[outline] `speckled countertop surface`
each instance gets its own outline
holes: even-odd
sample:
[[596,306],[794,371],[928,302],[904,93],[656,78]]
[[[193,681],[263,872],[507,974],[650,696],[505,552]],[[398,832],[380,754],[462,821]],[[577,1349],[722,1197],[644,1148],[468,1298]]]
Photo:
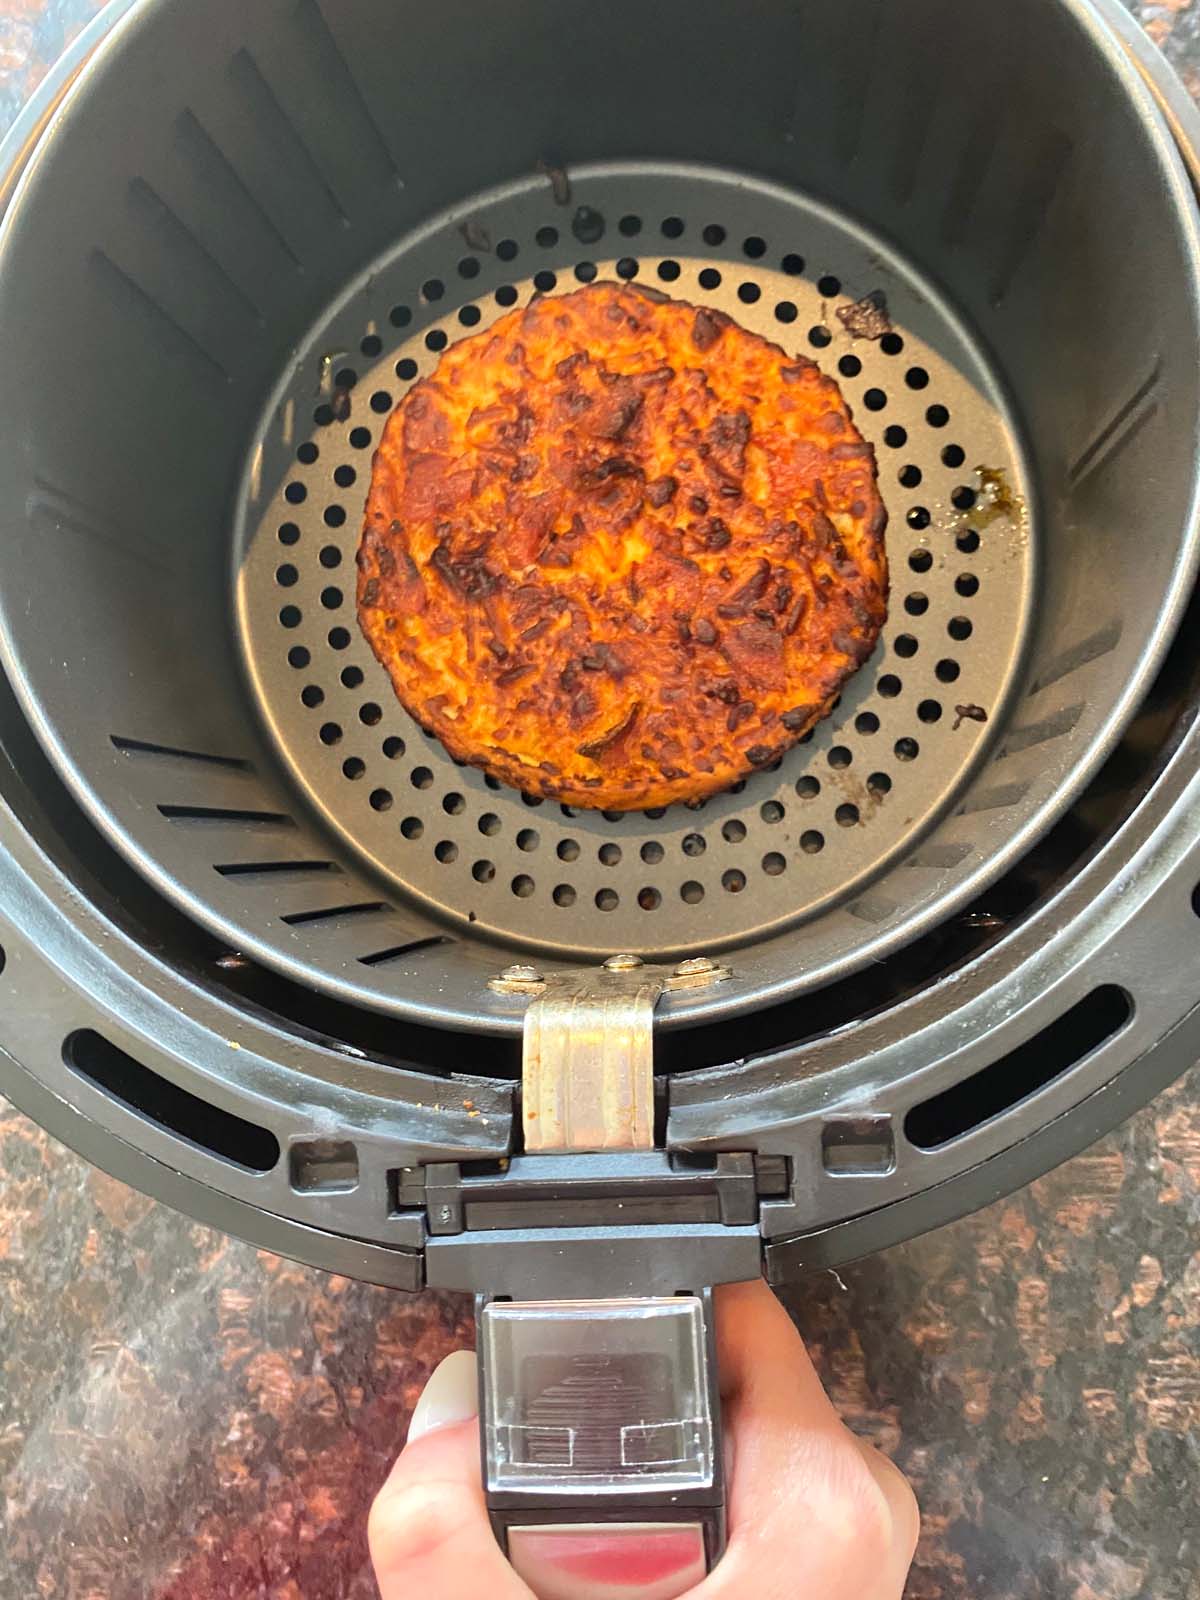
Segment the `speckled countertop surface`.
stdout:
[[[86,1166],[17,1114],[0,1109],[0,1466],[5,1492],[0,1591],[5,1600],[364,1600],[375,1595],[364,1543],[365,1508],[403,1436],[408,1412],[431,1365],[470,1334],[467,1302],[444,1296],[407,1297],[320,1275],[194,1225]],[[1114,1136],[1011,1199],[924,1239],[797,1290],[790,1305],[835,1400],[850,1422],[894,1454],[917,1484],[925,1529],[909,1587],[912,1600],[1192,1600],[1200,1590],[1200,1068]],[[0,127],[7,126],[48,65],[98,5],[92,0],[0,0]],[[1130,5],[1200,96],[1200,0]]]

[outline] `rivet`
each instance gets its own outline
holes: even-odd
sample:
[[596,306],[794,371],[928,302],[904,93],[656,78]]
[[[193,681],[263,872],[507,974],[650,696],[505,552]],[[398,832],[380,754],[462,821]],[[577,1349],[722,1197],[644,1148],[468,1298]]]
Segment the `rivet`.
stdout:
[[630,954],[618,954],[607,958],[603,964],[605,970],[615,972],[635,970],[643,966],[643,962],[640,957]]
[[681,977],[706,974],[715,970],[716,964],[710,958],[700,957],[682,961],[675,969],[674,976]]
[[504,980],[515,982],[537,983],[543,981],[542,974],[533,966],[526,964],[514,964],[505,969],[501,975]]

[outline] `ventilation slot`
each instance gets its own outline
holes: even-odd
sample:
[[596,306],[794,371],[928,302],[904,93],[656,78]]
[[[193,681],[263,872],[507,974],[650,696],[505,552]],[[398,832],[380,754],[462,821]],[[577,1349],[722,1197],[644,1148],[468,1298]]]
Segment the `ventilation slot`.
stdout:
[[423,939],[392,947],[358,958],[361,964],[370,967],[382,965],[421,951],[455,942],[447,936],[432,936]]
[[285,814],[273,812],[228,808],[177,805],[158,805],[160,815],[171,821],[208,823],[224,823],[292,827],[296,824]]
[[63,1061],[82,1078],[158,1126],[234,1164],[257,1173],[273,1170],[280,1157],[280,1145],[272,1133],[204,1100],[164,1078],[95,1031],[82,1028],[68,1036],[63,1045]]
[[388,911],[392,908],[383,902],[363,902],[322,909],[286,914],[280,919],[289,926],[297,927]]
[[143,340],[150,338],[182,356],[193,371],[199,370],[209,379],[227,385],[233,381],[226,369],[175,316],[145,288],[102,251],[94,250],[90,258],[92,271],[116,303],[126,310],[130,324],[137,326],[133,337]]
[[111,735],[110,740],[116,750],[127,755],[148,755],[172,758],[213,765],[236,771],[253,771],[252,763],[244,759],[196,751]]
[[1161,375],[1161,359],[1157,358],[1148,376],[1084,450],[1069,469],[1068,480],[1071,489],[1077,488],[1124,449],[1133,440],[1157,409],[1156,393]]
[[338,873],[342,870],[337,863],[326,860],[303,860],[283,861],[215,864],[214,869],[218,874],[227,877],[276,876],[283,874],[305,875],[331,873]]
[[965,1134],[1011,1108],[1057,1079],[1121,1030],[1133,1015],[1133,1002],[1123,989],[1107,984],[1095,990],[1034,1037],[968,1079],[912,1108],[905,1117],[904,1131],[911,1144],[921,1149],[935,1149]]

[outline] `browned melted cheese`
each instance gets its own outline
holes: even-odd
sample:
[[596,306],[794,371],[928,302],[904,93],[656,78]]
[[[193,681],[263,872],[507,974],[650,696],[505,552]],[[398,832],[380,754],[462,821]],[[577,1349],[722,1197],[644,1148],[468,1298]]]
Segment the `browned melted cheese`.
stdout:
[[531,794],[594,808],[633,809],[699,799],[774,761],[827,713],[845,681],[872,652],[886,615],[885,511],[878,492],[873,451],[860,435],[835,384],[812,363],[743,330],[722,315],[620,284],[597,283],[565,296],[540,298],[447,350],[433,375],[414,386],[389,418],[375,461],[359,555],[358,606],[361,626],[405,708],[454,755]]

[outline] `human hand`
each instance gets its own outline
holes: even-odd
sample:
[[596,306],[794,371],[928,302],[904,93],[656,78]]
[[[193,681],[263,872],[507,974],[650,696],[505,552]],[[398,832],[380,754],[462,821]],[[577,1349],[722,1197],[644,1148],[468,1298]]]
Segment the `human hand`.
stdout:
[[[717,1290],[718,1330],[727,1462],[729,1535],[726,1553],[709,1577],[684,1592],[689,1600],[900,1600],[917,1539],[920,1514],[908,1481],[886,1457],[851,1433],[837,1417],[795,1329],[771,1292],[760,1282]],[[480,1479],[475,1363],[470,1352],[457,1352],[439,1366],[415,1409],[407,1443],[372,1508],[368,1533],[382,1600],[405,1600],[418,1593],[440,1600],[589,1600],[640,1600],[644,1594],[679,1595],[667,1570],[652,1586],[623,1566],[619,1548],[594,1554],[584,1566],[570,1564],[530,1575],[535,1588],[518,1576],[501,1552],[489,1524]]]

